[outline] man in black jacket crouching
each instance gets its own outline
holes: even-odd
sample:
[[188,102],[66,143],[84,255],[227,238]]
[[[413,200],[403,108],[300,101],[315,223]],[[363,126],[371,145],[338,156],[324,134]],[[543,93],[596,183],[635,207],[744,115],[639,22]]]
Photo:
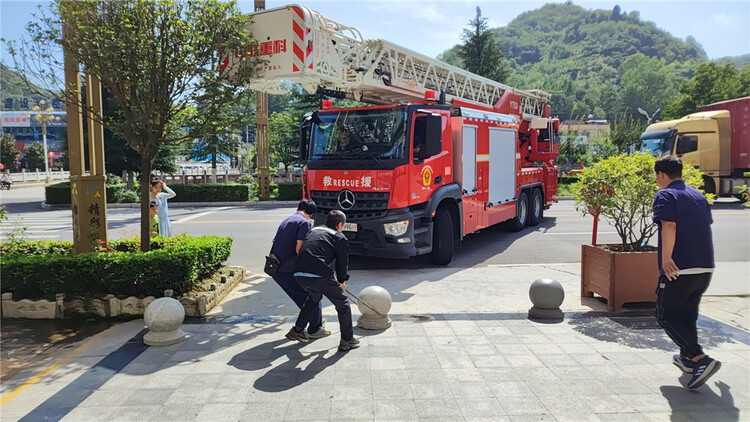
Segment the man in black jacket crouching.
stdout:
[[[329,299],[334,305],[338,315],[341,334],[339,351],[346,351],[359,347],[360,342],[353,337],[353,332],[351,310],[348,298],[343,294],[346,288],[348,261],[348,242],[342,232],[346,218],[345,214],[338,210],[331,210],[328,215],[325,226],[314,227],[308,234],[295,260],[294,275],[298,283],[309,295],[301,310],[295,325],[286,335],[287,339],[305,342],[310,339],[304,329],[312,312],[316,309],[323,296]],[[335,277],[332,267],[334,260],[336,272]]]

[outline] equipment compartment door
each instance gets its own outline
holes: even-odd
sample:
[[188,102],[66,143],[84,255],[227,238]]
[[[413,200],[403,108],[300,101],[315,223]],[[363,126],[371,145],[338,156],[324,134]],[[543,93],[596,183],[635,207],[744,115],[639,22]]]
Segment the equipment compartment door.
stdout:
[[515,200],[516,171],[516,131],[511,129],[489,128],[489,150],[490,154],[489,171],[489,202],[493,207],[510,201]]
[[477,228],[477,154],[477,126],[471,126],[463,125],[462,160],[461,183],[463,195],[463,234],[473,233]]

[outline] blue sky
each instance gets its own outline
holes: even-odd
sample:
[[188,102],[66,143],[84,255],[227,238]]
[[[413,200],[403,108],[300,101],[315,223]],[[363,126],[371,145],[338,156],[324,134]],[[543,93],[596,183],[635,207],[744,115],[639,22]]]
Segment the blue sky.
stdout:
[[[459,42],[461,31],[472,17],[476,6],[480,6],[485,17],[489,18],[492,27],[505,26],[518,15],[526,11],[536,9],[549,2],[537,1],[446,1],[380,0],[318,1],[299,2],[304,6],[318,11],[328,18],[359,29],[365,38],[383,38],[424,54],[435,56]],[[642,20],[652,21],[660,28],[681,39],[691,35],[703,46],[709,58],[750,54],[750,1],[744,0],[722,1],[572,1],[588,9],[603,9],[610,10],[618,3],[623,12],[639,11]],[[20,39],[25,23],[32,19],[38,1],[0,0],[0,34],[7,39]],[[239,1],[240,7],[249,14],[253,8],[253,1]],[[281,6],[289,2],[267,0],[267,8]],[[2,60],[7,63],[9,58],[3,46]]]

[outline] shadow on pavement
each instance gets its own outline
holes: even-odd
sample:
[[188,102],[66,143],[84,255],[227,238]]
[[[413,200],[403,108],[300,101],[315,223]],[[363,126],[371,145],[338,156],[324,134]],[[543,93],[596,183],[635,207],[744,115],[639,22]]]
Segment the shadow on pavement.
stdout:
[[[660,388],[662,395],[667,399],[672,410],[671,421],[686,420],[687,413],[698,420],[706,420],[732,422],[740,420],[739,409],[735,406],[733,397],[730,390],[732,388],[721,380],[715,383],[720,392],[720,396],[707,384],[694,390],[675,386],[664,386]],[[679,381],[684,385],[690,378],[690,374],[683,374]]]
[[[638,329],[628,328],[615,322],[606,315],[597,315],[593,313],[587,313],[575,318],[570,318],[569,322],[574,330],[597,340],[617,343],[639,349],[657,349],[665,351],[672,351],[677,348],[656,322],[657,318],[653,317],[654,328]],[[736,342],[732,338],[715,330],[698,325],[698,335],[701,345],[707,348],[714,348],[721,344]],[[625,317],[626,314],[618,313],[617,317]],[[640,317],[640,312],[636,316]]]
[[[286,338],[267,343],[261,344],[236,355],[227,363],[243,371],[257,371],[265,369],[271,366],[271,362],[281,357],[289,359],[277,366],[271,368],[255,381],[253,385],[257,390],[267,392],[276,392],[285,391],[305,383],[315,378],[322,370],[333,365],[343,357],[346,353],[335,352],[328,357],[324,356],[331,351],[327,349],[310,352],[303,355],[300,351],[301,343],[291,343]],[[300,367],[305,364],[304,368]]]

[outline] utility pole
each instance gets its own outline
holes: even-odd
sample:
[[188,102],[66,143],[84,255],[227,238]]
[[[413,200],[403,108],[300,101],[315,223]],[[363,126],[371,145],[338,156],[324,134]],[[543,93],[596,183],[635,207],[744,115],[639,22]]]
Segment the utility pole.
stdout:
[[[268,93],[258,91],[256,94],[256,137],[257,143],[256,143],[259,195],[261,200],[270,200],[270,173],[269,168],[270,162],[269,155],[268,122]],[[255,12],[265,10],[265,0],[254,0]]]

